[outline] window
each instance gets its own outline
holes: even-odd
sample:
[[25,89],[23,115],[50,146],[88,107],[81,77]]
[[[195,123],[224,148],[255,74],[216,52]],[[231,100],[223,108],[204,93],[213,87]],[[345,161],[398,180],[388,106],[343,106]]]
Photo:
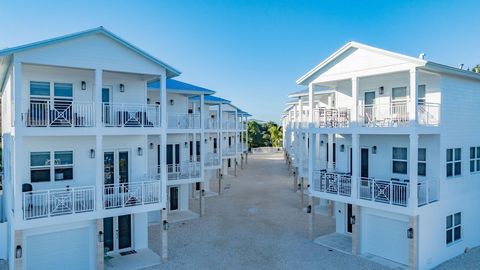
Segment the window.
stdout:
[[480,147],[470,147],[470,172],[479,172],[480,170]]
[[50,95],[50,83],[48,82],[43,82],[31,81],[30,84],[30,95],[33,96],[44,96],[49,97]]
[[447,216],[446,219],[446,243],[447,245],[455,242],[460,240],[461,238],[461,212],[459,212],[452,215]]
[[73,87],[71,83],[54,83],[54,96],[57,97],[67,97],[71,98],[73,95]]
[[449,177],[461,175],[461,148],[450,148],[452,149],[447,149],[446,164],[446,176]]
[[53,179],[56,181],[69,180],[73,180],[73,151],[57,151],[51,152],[45,151],[47,152],[31,152],[30,156],[31,170],[31,183],[40,182],[48,182]]
[[407,88],[405,87],[394,87],[396,88],[392,88],[392,101],[404,101],[406,100],[406,96]]
[[419,148],[418,151],[418,176],[426,176],[426,149],[424,148]]
[[426,85],[418,85],[417,98],[418,102],[417,100],[418,105],[424,105],[426,100],[425,95],[426,97]]
[[400,174],[407,174],[407,148],[399,147],[393,147],[392,156],[392,169],[393,173]]

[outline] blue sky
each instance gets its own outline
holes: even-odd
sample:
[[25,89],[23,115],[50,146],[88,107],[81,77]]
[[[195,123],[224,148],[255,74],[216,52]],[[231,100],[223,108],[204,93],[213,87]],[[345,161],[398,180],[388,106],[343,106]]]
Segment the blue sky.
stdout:
[[219,96],[229,99],[258,119],[278,121],[289,92],[301,89],[294,81],[344,44],[351,40],[413,56],[425,51],[428,60],[456,66],[462,63],[468,68],[480,62],[480,1],[280,1],[195,1],[173,0],[169,1],[43,1],[10,1],[0,0],[0,5],[3,11],[0,17],[0,49],[96,27],[101,25],[183,72],[179,79],[215,90]]

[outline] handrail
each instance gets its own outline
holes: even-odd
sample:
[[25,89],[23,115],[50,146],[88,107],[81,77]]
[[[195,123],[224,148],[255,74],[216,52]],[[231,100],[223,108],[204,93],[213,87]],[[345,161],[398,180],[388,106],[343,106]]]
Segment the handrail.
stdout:
[[48,100],[39,98],[37,99],[32,98],[27,101],[29,103],[27,112],[22,113],[22,119],[25,126],[30,127],[91,127],[95,126],[95,107],[93,102],[82,102],[65,99]]
[[160,116],[160,106],[155,104],[144,104],[122,103],[102,103],[102,122],[105,127],[159,127],[161,123]]

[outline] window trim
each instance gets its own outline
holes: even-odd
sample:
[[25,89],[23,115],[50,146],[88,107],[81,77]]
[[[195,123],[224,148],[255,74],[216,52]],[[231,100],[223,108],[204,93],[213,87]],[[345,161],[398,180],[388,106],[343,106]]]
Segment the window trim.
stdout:
[[[29,164],[30,170],[29,169],[30,176],[29,180],[30,179],[29,183],[32,184],[53,183],[57,182],[68,181],[73,181],[75,178],[74,170],[75,164],[75,151],[72,149],[57,149],[55,150],[34,150],[29,152],[31,158],[32,153],[45,152],[46,152],[50,153],[49,164],[48,166],[32,166],[30,160],[30,166]],[[40,168],[49,168],[50,172],[50,177],[49,181],[44,181],[32,182],[31,179],[31,175],[32,169],[37,169]],[[71,152],[72,154],[72,163],[70,164],[62,164],[56,165],[55,162],[50,162],[55,159],[55,153],[57,152]],[[58,180],[55,179],[55,170],[60,168],[71,168],[72,170],[72,179],[68,179]]]
[[[391,160],[391,170],[392,174],[403,175],[408,175],[408,149],[407,147],[393,146],[392,145]],[[400,159],[396,159],[393,157],[394,149],[395,148],[401,148],[406,149],[407,153],[407,155],[405,160]],[[406,164],[406,171],[405,173],[395,172],[394,171],[394,162],[405,162]]]
[[[446,148],[445,152],[446,152],[445,166],[446,172],[445,176],[449,179],[459,177],[463,176],[462,175],[462,148],[460,147],[454,147],[452,148]],[[455,174],[455,165],[456,163],[460,163],[460,172],[459,174]],[[460,159],[458,160],[455,159],[455,151],[458,149],[460,149]],[[448,164],[452,164],[452,175],[449,176],[448,173],[448,169],[447,171]],[[448,159],[448,150],[452,150],[452,159],[451,161],[447,161]]]
[[[447,214],[445,217],[445,243],[447,247],[454,245],[462,241],[464,237],[464,233],[462,224],[464,219],[462,211],[455,211],[455,212]],[[460,238],[456,240],[454,238],[454,231],[456,227],[460,227]],[[446,234],[448,230],[452,230],[452,241],[449,243],[447,243],[447,238]],[[455,221],[454,218],[456,214],[460,214],[460,221],[459,225],[455,225]],[[452,216],[452,226],[449,228],[447,228],[447,218],[450,216]]]
[[[426,150],[425,151],[425,160],[423,161],[419,160],[419,156],[420,156],[418,153],[417,157],[418,161],[417,168],[417,175],[420,177],[426,177],[427,175],[427,149],[424,147],[420,148],[419,146],[418,151],[420,151],[422,149]],[[419,171],[418,169],[420,164],[425,164],[425,175],[421,175],[420,176]]]
[[[469,170],[470,174],[476,174],[480,173],[480,155],[479,157],[480,151],[480,146],[471,146],[469,149]],[[474,150],[474,158],[471,157],[471,153],[472,147]],[[474,169],[473,171],[471,170],[472,166],[471,167],[472,160],[474,163]]]

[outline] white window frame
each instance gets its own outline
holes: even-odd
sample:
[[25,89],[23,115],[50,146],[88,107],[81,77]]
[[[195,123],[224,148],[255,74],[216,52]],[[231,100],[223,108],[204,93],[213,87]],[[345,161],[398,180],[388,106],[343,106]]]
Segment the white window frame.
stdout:
[[[30,158],[32,154],[32,153],[47,152],[50,154],[49,163],[48,165],[40,166],[32,166],[30,162],[30,183],[35,184],[48,183],[66,181],[73,181],[74,179],[74,151],[71,149],[63,149],[61,150],[45,150],[31,151],[30,154]],[[43,168],[49,168],[50,170],[50,180],[48,181],[31,182],[31,173],[33,169],[40,169]],[[55,164],[55,162],[50,162],[55,159],[55,153],[57,153],[58,152],[71,152],[72,154],[72,163],[70,164]],[[55,169],[59,169],[60,168],[72,168],[72,179],[56,180],[55,177]]]
[[[392,160],[392,174],[407,175],[408,173],[408,151],[407,147],[392,147],[392,156],[391,154]],[[407,153],[406,159],[395,159],[393,155],[394,153],[394,149],[397,148],[406,149]],[[406,171],[405,173],[395,172],[394,171],[394,162],[404,162],[406,165]]]
[[[422,150],[426,151],[425,152],[425,160],[421,161],[419,158],[420,156],[418,153],[418,159],[417,172],[418,176],[425,177],[427,174],[427,169],[426,171],[427,165],[427,153],[426,148],[418,148],[419,153],[421,149]],[[420,164],[425,164],[425,175],[420,175],[419,172],[418,168]]]
[[[445,217],[445,242],[447,246],[450,246],[455,244],[459,242],[463,239],[463,234],[462,221],[463,217],[462,216],[462,212],[457,212],[450,214]],[[460,229],[460,237],[456,240],[454,239],[455,235],[455,231],[456,227]],[[460,215],[460,223],[456,225],[455,224],[455,217],[456,213]],[[447,234],[450,230],[452,242],[447,242]],[[449,228],[447,222],[448,217],[452,217],[452,224]]]
[[[469,160],[470,160],[469,164],[470,172],[471,174],[478,173],[480,172],[480,146],[473,146],[475,147],[470,147],[469,156]],[[472,149],[473,151],[473,159],[472,156]],[[473,165],[473,171],[472,168],[472,163]]]
[[[461,148],[447,148],[446,151],[446,168],[445,166],[446,172],[446,177],[449,178],[458,177],[462,175],[462,157]],[[459,174],[456,174],[455,170],[455,166],[458,162],[460,165],[460,170]],[[451,150],[452,152],[452,157],[451,161],[448,161],[448,151]],[[448,165],[451,165],[452,167],[452,175],[448,175]],[[457,159],[455,158],[456,154],[456,150],[460,150],[460,159]]]

